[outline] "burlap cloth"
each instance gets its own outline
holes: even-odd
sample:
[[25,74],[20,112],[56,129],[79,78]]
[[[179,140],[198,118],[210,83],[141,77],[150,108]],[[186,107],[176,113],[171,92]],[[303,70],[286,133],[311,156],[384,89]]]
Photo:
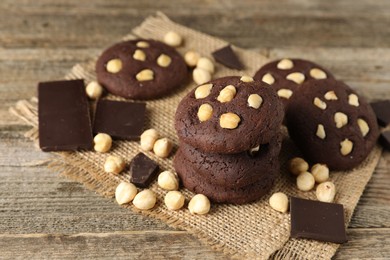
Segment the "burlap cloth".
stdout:
[[[286,161],[298,152],[286,135],[281,155],[281,173],[272,192],[256,203],[238,206],[230,205],[213,205],[210,214],[203,216],[191,215],[187,209],[176,211],[168,211],[163,202],[165,192],[154,183],[151,188],[158,196],[158,202],[153,210],[141,212],[129,204],[124,207],[161,220],[172,227],[186,230],[214,249],[236,258],[266,259],[271,257],[277,259],[330,259],[340,245],[307,240],[289,239],[290,225],[290,215],[277,212],[270,208],[267,202],[269,197],[273,192],[282,191],[289,195],[305,198],[315,199],[315,192],[301,192],[296,189],[295,181],[286,171]],[[125,172],[118,177],[104,172],[102,166],[107,155],[89,151],[90,152],[54,153],[50,166],[58,172],[69,178],[82,183],[90,189],[95,191],[103,196],[112,198],[116,187],[121,180],[129,181],[129,173]],[[172,30],[178,32],[185,40],[184,46],[178,49],[183,55],[185,51],[192,49],[198,51],[204,56],[209,56],[212,51],[227,44],[227,42],[193,30],[170,21],[165,15],[159,13],[155,16],[150,17],[123,39],[130,39],[138,37],[145,38],[161,39],[166,32]],[[331,179],[336,185],[338,191],[336,196],[335,201],[344,205],[347,226],[358,201],[377,164],[381,151],[377,146],[365,161],[356,169],[346,172],[331,172]],[[146,128],[155,128],[164,136],[168,137],[178,144],[178,140],[173,127],[175,110],[180,100],[195,85],[190,79],[188,84],[169,96],[156,100],[147,102],[147,112]],[[34,127],[26,135],[36,142],[38,137],[37,101],[34,97],[31,101],[20,101],[9,110]],[[239,74],[253,75],[256,69],[268,61],[266,57],[256,53],[234,48],[247,69]],[[110,154],[119,155],[129,161],[140,151],[139,142],[115,141]],[[95,59],[87,63],[75,65],[66,78],[70,79],[83,78],[88,82],[95,79],[94,65]],[[163,169],[174,171],[172,164],[173,155],[167,159],[160,159],[150,152],[147,155],[157,161]],[[230,70],[223,66],[217,64],[215,78],[227,75],[238,75],[237,71]],[[183,190],[187,200],[193,196],[191,192]],[[107,98],[119,99],[111,96]]]

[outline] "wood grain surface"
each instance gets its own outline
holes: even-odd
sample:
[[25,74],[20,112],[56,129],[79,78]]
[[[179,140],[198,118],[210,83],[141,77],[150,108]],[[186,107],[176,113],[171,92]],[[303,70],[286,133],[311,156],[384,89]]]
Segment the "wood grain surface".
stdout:
[[[85,61],[98,55],[101,50],[119,39],[147,16],[162,11],[179,23],[275,58],[290,56],[310,59],[327,67],[339,78],[345,81],[370,100],[390,98],[390,1],[384,0],[332,0],[328,1],[312,0],[279,1],[253,0],[242,1],[230,0],[222,1],[210,0],[182,1],[178,0],[162,1],[142,0],[126,1],[114,0],[110,1],[100,0],[87,1],[73,0],[1,0],[0,5],[0,258],[11,259],[74,258],[181,259],[227,259],[221,253],[213,251],[186,232],[170,228],[161,222],[132,213],[117,206],[113,200],[105,199],[84,188],[81,184],[67,180],[46,167],[50,154],[39,151],[23,134],[30,128],[7,111],[18,99],[28,99],[36,94],[36,82],[59,79],[76,63]],[[357,207],[348,230],[349,242],[340,248],[334,259],[390,259],[390,152],[384,152],[379,164]]]

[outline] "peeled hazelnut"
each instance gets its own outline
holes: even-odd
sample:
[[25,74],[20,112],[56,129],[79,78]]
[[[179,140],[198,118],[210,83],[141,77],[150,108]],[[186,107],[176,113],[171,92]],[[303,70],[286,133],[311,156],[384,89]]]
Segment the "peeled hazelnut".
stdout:
[[327,77],[326,73],[324,71],[317,68],[314,68],[310,70],[310,76],[314,78],[315,79],[326,79]]
[[144,61],[145,61],[146,57],[146,55],[144,51],[140,50],[136,50],[133,55],[133,57],[135,60]]
[[322,183],[328,180],[329,178],[329,169],[326,164],[322,164],[316,163],[318,164],[313,165],[311,169],[311,172],[314,178],[317,183]]
[[197,87],[195,91],[195,98],[198,99],[202,99],[208,97],[210,93],[213,86],[214,85],[210,83],[208,84],[204,84],[200,86]]
[[207,104],[202,104],[199,108],[197,115],[199,120],[202,122],[209,120],[211,118],[213,111],[213,109],[211,105]]
[[213,74],[215,70],[215,68],[213,62],[209,59],[205,57],[200,57],[198,61],[196,67],[207,71],[211,74]]
[[350,94],[348,97],[348,102],[350,105],[358,107],[359,106],[359,102],[358,97],[356,94]]
[[140,42],[137,42],[136,46],[140,48],[148,48],[150,46],[148,42],[142,41],[138,41]]
[[257,94],[253,94],[249,95],[247,102],[248,100],[248,106],[256,109],[260,108],[261,104],[262,104],[263,100],[261,96]]
[[156,141],[153,147],[153,151],[158,157],[163,158],[167,158],[172,150],[173,146],[171,142],[170,142],[168,138],[161,138]]
[[179,182],[177,176],[173,173],[169,171],[164,171],[158,175],[158,184],[162,189],[169,190],[177,190],[179,187]]
[[277,92],[277,94],[278,96],[283,98],[288,99],[292,96],[293,92],[292,90],[288,89],[279,89]]
[[236,89],[233,85],[229,85],[227,86],[221,90],[217,98],[218,101],[222,103],[230,102],[234,97],[236,93]]
[[112,145],[112,139],[108,134],[102,133],[98,133],[94,138],[94,150],[98,152],[104,153],[110,150],[110,149]]
[[115,192],[115,196],[117,203],[121,205],[124,204],[131,202],[133,200],[137,193],[137,189],[135,185],[131,183],[125,182],[121,182],[116,188]]
[[269,202],[270,206],[275,210],[283,213],[287,212],[289,203],[287,195],[281,192],[276,192],[278,193],[275,193],[270,197]]
[[205,195],[201,194],[196,194],[190,201],[188,207],[191,214],[200,214],[200,215],[209,213],[210,208],[210,202],[208,198]]
[[308,171],[309,167],[308,163],[303,159],[299,157],[294,157],[296,158],[291,159],[288,164],[289,170],[292,174],[297,175],[298,175],[304,172]]
[[108,61],[106,65],[106,70],[111,73],[118,73],[122,68],[122,61],[119,59],[113,59],[109,61]]
[[177,210],[183,207],[185,202],[185,198],[183,194],[181,192],[177,191],[169,191],[165,196],[164,200],[165,204],[169,210]]
[[327,91],[329,92],[325,93],[324,98],[327,100],[338,100],[338,98],[335,93],[334,91]]
[[270,85],[274,84],[275,80],[273,76],[269,73],[267,73],[263,75],[262,80],[264,82]]
[[321,139],[325,139],[326,137],[326,133],[323,125],[322,124],[318,124],[316,134],[316,136],[320,138]]
[[366,121],[362,119],[359,118],[357,121],[357,123],[361,132],[364,138],[368,133],[369,131],[369,127]]
[[286,79],[290,80],[296,83],[297,84],[302,84],[304,82],[305,78],[304,74],[303,74],[299,72],[293,72],[286,76]]
[[336,192],[336,188],[334,184],[331,182],[323,182],[317,186],[316,192],[316,196],[319,201],[326,202],[330,203],[334,201],[335,196]]
[[351,152],[353,148],[353,143],[348,139],[344,139],[340,144],[340,151],[343,156],[345,156],[351,153]]
[[173,31],[169,31],[169,32],[165,34],[164,39],[164,43],[173,47],[177,47],[181,45],[182,43],[182,37],[177,33]]
[[134,198],[133,203],[136,208],[143,210],[148,210],[154,207],[157,201],[157,198],[153,191],[149,190],[150,189],[145,189],[137,194]]
[[199,68],[195,68],[193,71],[193,80],[198,84],[202,84],[211,80],[211,73],[206,70]]
[[184,59],[186,63],[189,67],[195,67],[197,63],[200,58],[200,54],[194,51],[189,51],[185,53],[184,58]]
[[161,54],[158,58],[157,60],[157,64],[162,67],[168,67],[171,63],[172,60],[169,56],[165,54]]
[[315,182],[315,180],[312,174],[308,172],[303,172],[297,177],[296,184],[297,184],[297,188],[302,191],[308,191],[314,188]]
[[149,151],[153,150],[153,147],[155,143],[158,138],[159,134],[158,133],[155,129],[148,129],[141,134],[140,139],[140,143],[141,149],[145,151]]
[[277,65],[278,70],[279,69],[286,70],[293,68],[294,65],[293,64],[292,60],[288,59],[282,59],[282,61],[281,59]]
[[126,163],[125,162],[122,158],[115,156],[108,156],[106,159],[104,166],[104,168],[105,172],[110,173],[119,174],[124,168]]
[[254,80],[252,77],[245,75],[241,77],[240,80],[241,81],[247,83],[255,81]]
[[336,112],[334,115],[334,120],[337,128],[341,128],[346,125],[348,124],[348,119],[347,115],[341,112]]
[[315,97],[313,103],[314,105],[323,110],[325,110],[327,106],[326,103],[321,100],[317,97]]
[[103,88],[99,83],[95,81],[91,81],[86,87],[86,92],[87,96],[91,99],[97,99],[101,96],[103,92]]
[[238,125],[241,120],[239,116],[236,114],[229,112],[228,113],[222,114],[220,118],[220,126],[223,128],[229,129],[233,129],[237,128]]
[[145,69],[141,71],[136,75],[136,79],[139,81],[149,81],[154,79],[154,72],[152,70],[148,69]]

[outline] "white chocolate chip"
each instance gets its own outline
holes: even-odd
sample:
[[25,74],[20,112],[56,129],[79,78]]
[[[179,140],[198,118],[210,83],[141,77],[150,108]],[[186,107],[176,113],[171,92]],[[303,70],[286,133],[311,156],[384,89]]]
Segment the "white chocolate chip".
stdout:
[[292,96],[293,92],[292,90],[288,89],[280,89],[277,91],[277,95],[282,98],[288,99]]
[[344,139],[340,144],[340,151],[343,156],[345,156],[351,153],[351,152],[353,148],[353,142],[348,139]]
[[137,60],[141,61],[145,61],[146,57],[146,55],[144,51],[140,50],[137,49],[134,53],[133,56],[134,59]]
[[165,196],[164,200],[165,204],[169,210],[176,210],[181,209],[184,205],[185,201],[185,197],[184,196],[181,192],[177,191],[169,191]]
[[240,81],[247,83],[252,82],[255,80],[251,77],[246,75],[243,75],[240,79]]
[[94,150],[98,152],[104,153],[110,150],[110,149],[112,145],[112,139],[108,134],[102,133],[98,133],[94,138]]
[[213,111],[213,109],[211,105],[207,104],[202,104],[199,108],[197,115],[200,122],[203,122],[209,120],[211,118]]
[[359,100],[357,95],[355,94],[350,94],[348,97],[348,101],[349,105],[358,107],[359,105]]
[[222,103],[230,102],[234,97],[236,93],[236,89],[233,85],[229,85],[227,86],[221,90],[217,98],[218,101]]
[[335,185],[331,182],[325,182],[318,185],[316,191],[316,196],[319,201],[323,202],[332,203],[334,200],[336,193],[336,189]]
[[117,203],[121,205],[124,204],[131,202],[133,200],[137,193],[137,189],[135,185],[131,183],[125,182],[121,182],[116,188],[115,192],[115,196]]
[[158,175],[158,185],[163,189],[171,191],[173,190],[177,190],[179,187],[179,182],[177,176],[173,173],[169,171],[164,171]]
[[122,68],[122,61],[119,59],[113,59],[109,61],[108,61],[106,65],[106,70],[111,73],[118,73]]
[[177,33],[173,31],[169,31],[169,32],[165,34],[164,39],[164,43],[173,47],[177,47],[181,45],[182,43],[182,37]]
[[273,76],[269,73],[267,73],[263,75],[262,80],[264,82],[270,85],[274,84],[275,80]]
[[140,139],[140,143],[141,149],[145,151],[149,151],[153,150],[153,147],[155,143],[158,138],[159,134],[158,133],[155,129],[148,129],[141,134]]
[[157,201],[157,198],[154,192],[148,189],[145,189],[137,194],[134,198],[133,203],[136,208],[143,210],[148,210],[154,207]]
[[103,92],[103,88],[99,83],[95,81],[91,81],[86,87],[86,92],[87,96],[91,99],[97,99],[101,96]]
[[210,93],[213,86],[213,84],[209,83],[208,84],[204,84],[200,86],[197,87],[195,91],[195,98],[198,99],[202,99],[208,97]]
[[141,71],[136,75],[136,79],[139,81],[149,81],[154,79],[154,72],[152,70],[148,69],[145,69]]
[[195,67],[197,65],[198,61],[200,58],[200,54],[194,51],[189,51],[185,53],[184,58],[184,59],[186,63],[189,67]]
[[209,71],[199,68],[195,68],[193,71],[193,80],[198,84],[202,84],[211,80],[211,75]]
[[126,163],[125,162],[121,157],[115,156],[108,156],[106,159],[104,166],[104,171],[108,173],[110,173],[119,174],[124,168]]
[[366,121],[362,119],[359,118],[357,121],[357,123],[361,132],[364,138],[368,133],[369,131],[369,127]]
[[169,56],[165,54],[161,54],[158,58],[157,60],[157,64],[162,67],[168,67],[171,63],[172,60]]
[[203,214],[207,214],[210,210],[210,202],[208,198],[205,195],[201,194],[197,194],[191,199],[188,205],[188,208],[191,214],[198,214],[202,215]]
[[323,110],[325,110],[327,106],[326,103],[317,97],[315,97],[313,103],[314,105]]
[[278,69],[285,70],[292,69],[294,65],[292,60],[288,59],[283,59],[278,62],[277,67]]
[[207,71],[211,74],[213,74],[215,70],[214,64],[213,63],[210,59],[205,57],[200,57],[198,61],[196,67]]
[[315,182],[315,180],[312,174],[308,172],[303,172],[298,176],[296,181],[297,187],[299,190],[304,191],[309,191],[314,188]]
[[334,115],[334,120],[337,128],[341,128],[346,125],[348,124],[348,116],[345,114],[341,112],[336,112]]
[[289,170],[292,174],[297,175],[298,175],[304,172],[308,171],[309,167],[308,163],[303,159],[299,157],[295,157],[290,160],[288,164]]
[[241,120],[239,116],[238,115],[234,113],[228,112],[229,113],[222,114],[220,117],[220,125],[222,128],[229,129],[233,129],[237,128],[238,125]]
[[167,138],[163,138],[156,140],[153,147],[153,151],[158,157],[163,158],[167,158],[172,150],[173,146],[172,142]]
[[276,192],[278,193],[275,193],[270,197],[269,202],[270,206],[275,210],[283,213],[287,212],[289,203],[287,195],[281,192]]
[[325,93],[324,98],[327,100],[338,100],[338,98],[334,91],[327,91],[329,92]]
[[322,164],[316,163],[318,164],[313,165],[311,169],[311,173],[312,173],[314,178],[317,183],[322,183],[328,180],[329,178],[329,169],[326,164]]
[[260,108],[260,107],[262,104],[263,100],[261,96],[257,94],[253,94],[249,95],[247,102],[248,100],[248,106],[256,109]]
[[255,147],[250,149],[249,152],[250,155],[252,156],[256,154],[257,154],[257,153],[260,149],[260,145],[259,145]]
[[297,84],[302,84],[304,82],[305,78],[304,74],[303,74],[299,72],[293,72],[286,76],[286,79],[290,80],[296,83]]
[[326,79],[327,77],[326,73],[324,71],[317,68],[314,68],[310,70],[310,76],[314,78],[315,79]]
[[140,48],[148,48],[150,46],[148,42],[142,41],[138,41],[140,42],[137,42],[136,46]]
[[318,124],[316,134],[316,136],[320,138],[321,139],[325,139],[326,137],[326,135],[324,127],[322,124]]

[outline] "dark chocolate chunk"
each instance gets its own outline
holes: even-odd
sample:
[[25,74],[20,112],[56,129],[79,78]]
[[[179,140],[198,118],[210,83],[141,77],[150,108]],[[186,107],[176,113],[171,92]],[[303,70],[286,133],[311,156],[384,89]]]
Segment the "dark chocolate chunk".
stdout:
[[382,132],[380,136],[379,140],[382,146],[389,151],[390,151],[390,130],[384,132]]
[[227,46],[217,50],[212,53],[213,56],[215,60],[229,68],[240,70],[242,70],[244,67],[234,52],[230,45],[227,45]]
[[144,188],[148,187],[150,184],[156,177],[159,170],[159,165],[144,154],[142,153],[138,153],[133,159],[130,164],[131,179],[130,180],[132,183],[139,187]]
[[139,138],[142,133],[144,123],[146,107],[145,103],[132,103],[128,102],[104,100],[100,100],[97,104],[94,122],[94,126],[93,130],[95,134],[100,133],[105,133],[115,138],[130,140],[139,140]]
[[303,238],[312,239],[325,242],[342,243],[347,242],[344,217],[344,210],[343,205],[339,204],[322,202],[291,197],[290,203],[291,219],[291,237],[296,238]]
[[388,125],[390,122],[390,100],[383,100],[385,101],[380,101],[371,103],[371,107],[372,107],[376,115],[378,122],[379,125],[384,127]]
[[93,145],[93,141],[88,101],[85,91],[85,86],[83,80],[71,80],[69,81],[56,81],[39,83],[38,88],[38,95],[39,141],[40,148],[44,151],[72,151],[80,149],[92,149]]

